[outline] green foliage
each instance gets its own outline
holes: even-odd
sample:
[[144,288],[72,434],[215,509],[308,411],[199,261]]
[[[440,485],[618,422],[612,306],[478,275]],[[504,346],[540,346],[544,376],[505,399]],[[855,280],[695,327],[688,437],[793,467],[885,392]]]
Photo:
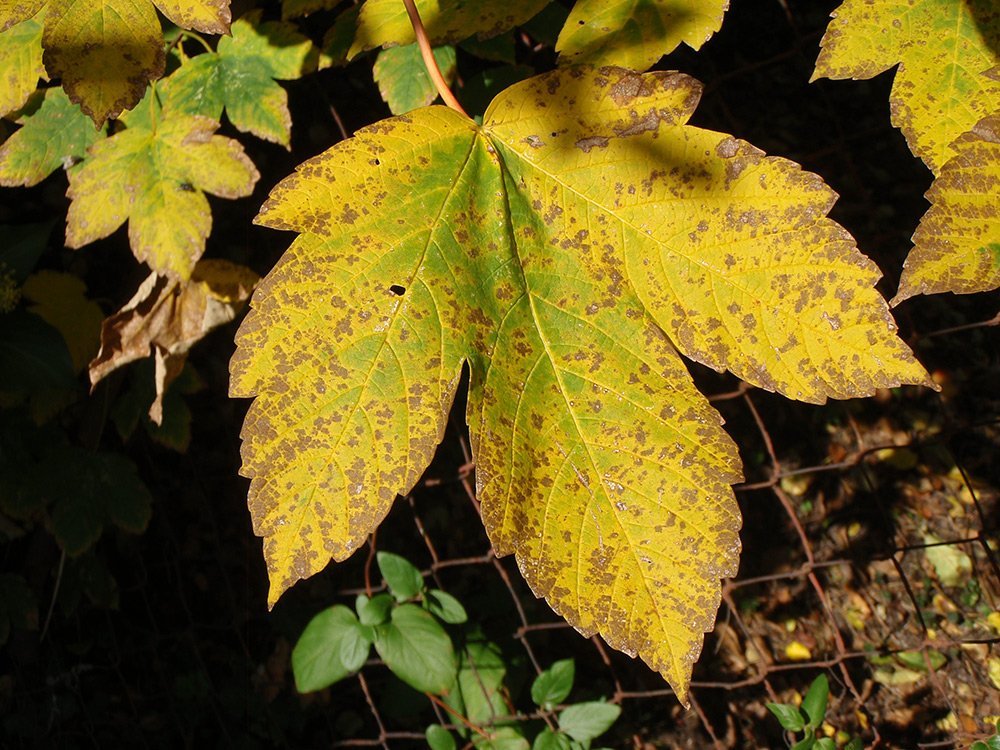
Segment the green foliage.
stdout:
[[[398,678],[415,689],[439,697],[460,720],[454,728],[461,738],[470,739],[477,749],[520,750],[545,748],[563,750],[586,750],[594,739],[608,731],[622,712],[620,706],[596,700],[564,706],[554,717],[555,730],[512,715],[512,698],[507,681],[509,664],[500,647],[482,637],[478,625],[467,622],[464,606],[453,596],[437,589],[426,590],[419,570],[403,557],[387,552],[377,553],[378,567],[391,592],[357,596],[354,611],[338,603],[311,618],[293,648],[291,661],[296,687],[301,693],[325,689],[363,669],[372,645],[386,667]],[[570,659],[558,661],[535,678],[529,694],[537,708],[550,715],[568,698],[574,686],[574,661]],[[453,750],[458,744],[449,728],[435,724],[426,728],[426,739],[432,750]],[[526,738],[534,734],[533,744]]]
[[[792,735],[803,734],[802,738],[788,745],[793,750],[833,750],[836,746],[833,739],[829,737],[817,737],[817,732],[825,719],[829,694],[829,683],[825,674],[820,674],[812,682],[799,706],[791,704],[767,703],[767,707],[778,720],[782,727]],[[863,744],[860,738],[854,737],[844,745],[844,750],[862,750]]]
[[998,723],[997,732],[992,736],[984,740],[980,740],[975,742],[971,745],[969,750],[1000,750],[1000,723]]

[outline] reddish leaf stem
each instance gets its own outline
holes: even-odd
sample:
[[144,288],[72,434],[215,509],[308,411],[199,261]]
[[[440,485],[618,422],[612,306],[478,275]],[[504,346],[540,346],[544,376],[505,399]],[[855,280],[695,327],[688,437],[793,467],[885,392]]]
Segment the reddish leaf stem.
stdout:
[[437,91],[446,105],[466,117],[469,117],[450,89],[434,57],[431,45],[414,0],[403,0],[427,71]]

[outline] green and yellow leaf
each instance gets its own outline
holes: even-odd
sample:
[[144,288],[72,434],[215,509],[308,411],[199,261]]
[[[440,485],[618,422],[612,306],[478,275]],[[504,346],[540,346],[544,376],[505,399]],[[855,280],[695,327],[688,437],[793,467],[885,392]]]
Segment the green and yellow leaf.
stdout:
[[699,98],[700,85],[684,75],[590,68],[561,70],[517,84],[495,99],[480,127],[450,110],[433,106],[375,124],[306,163],[274,189],[257,222],[300,234],[255,294],[232,365],[231,394],[256,397],[243,427],[243,471],[251,480],[249,503],[271,576],[270,603],[295,582],[352,553],[424,471],[439,441],[465,363],[472,370],[468,414],[484,522],[497,554],[514,554],[532,589],[583,633],[599,632],[612,646],[641,657],[671,683],[682,700],[720,599],[720,579],[736,573],[740,518],[730,485],[741,477],[737,452],[706,400],[695,388],[677,351],[719,369],[729,369],[757,385],[810,401],[865,395],[899,383],[930,383],[896,332],[886,304],[873,288],[880,275],[842,228],[824,216],[836,197],[818,178],[729,136],[685,125]]
[[103,129],[95,129],[93,122],[83,113],[79,106],[71,102],[60,86],[42,90],[38,95],[41,103],[29,114],[24,114],[17,120],[23,126],[0,146],[0,185],[7,187],[36,185],[59,168],[68,169],[83,158],[88,147],[104,137]]
[[42,63],[42,24],[37,18],[30,18],[0,32],[0,117],[5,116],[23,106],[32,92],[36,89],[39,79],[45,75]]
[[952,144],[957,138],[1000,107],[1000,7],[992,0],[846,0],[834,13],[823,40],[813,79],[824,77],[836,79],[873,77],[899,64],[890,97],[893,124],[901,129],[912,152],[923,160],[936,174],[955,153]]
[[205,117],[164,114],[158,123],[149,127],[139,119],[129,121],[130,127],[92,146],[83,164],[69,173],[68,195],[72,200],[67,217],[66,244],[74,249],[109,235],[128,220],[130,246],[136,257],[157,272],[186,281],[203,252],[213,222],[205,192],[228,199],[249,195],[260,175],[236,140],[214,134],[219,124]]
[[[424,66],[419,48],[415,44],[381,50],[378,54],[373,69],[374,77],[382,97],[393,114],[403,114],[417,108],[429,105],[437,99],[438,93]],[[447,45],[433,48],[434,58],[445,79],[449,84],[454,80],[456,72],[456,54],[454,46]]]
[[913,237],[914,246],[905,263],[894,305],[915,295],[946,292],[964,294],[991,290],[1000,287],[1000,112],[984,119],[952,145],[956,155],[946,162],[926,195],[932,205],[922,219]]
[[683,42],[696,51],[721,27],[723,17],[730,0],[577,0],[559,36],[556,46],[561,63],[581,63],[617,65],[639,71],[646,70]]
[[[416,5],[431,42],[435,44],[449,44],[474,36],[485,38],[495,36],[529,20],[548,4],[549,0],[511,0],[504,2],[493,0],[416,0]],[[403,2],[399,0],[367,0],[360,10],[355,38],[347,56],[348,60],[364,51],[378,47],[413,44],[416,39]]]
[[[71,100],[78,103],[98,126],[133,106],[141,99],[149,81],[162,77],[165,63],[162,31],[156,8],[180,27],[221,34],[229,31],[229,0],[0,0],[0,56],[8,33],[15,33],[10,27],[32,20],[40,26],[43,69],[49,77],[59,78]],[[26,57],[34,53],[36,43],[25,40],[18,53],[26,59],[19,61],[17,69],[21,78],[28,77]],[[10,86],[14,76],[14,70],[3,86]],[[0,106],[6,92],[0,87]],[[39,12],[45,11],[43,29]]]
[[232,123],[240,130],[288,147],[290,140],[291,117],[287,105],[287,92],[273,79],[296,79],[315,66],[315,49],[309,39],[298,33],[292,25],[282,22],[261,22],[261,11],[254,11],[246,15],[232,25],[232,36],[220,38],[217,52],[198,55],[186,62],[166,80],[161,92],[164,110],[203,116],[219,121],[224,107]]

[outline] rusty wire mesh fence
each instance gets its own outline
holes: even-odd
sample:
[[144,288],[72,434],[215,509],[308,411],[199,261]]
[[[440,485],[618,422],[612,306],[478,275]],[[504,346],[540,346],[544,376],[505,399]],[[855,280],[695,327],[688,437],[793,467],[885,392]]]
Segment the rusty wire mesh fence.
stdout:
[[[439,454],[414,493],[398,502],[366,551],[296,587],[268,614],[260,546],[249,526],[235,445],[244,405],[225,399],[231,331],[221,331],[191,356],[209,387],[192,399],[194,437],[187,455],[175,455],[142,441],[133,451],[157,498],[151,527],[144,537],[104,543],[101,560],[67,561],[58,583],[46,577],[51,553],[41,540],[29,547],[26,568],[37,567],[41,589],[60,592],[42,606],[43,636],[0,673],[0,704],[18,733],[0,740],[0,745],[62,747],[380,747],[389,750],[425,746],[423,730],[431,721],[453,726],[461,721],[432,700],[402,688],[375,659],[356,677],[312,696],[295,693],[288,655],[305,622],[320,609],[382,586],[372,562],[377,548],[404,554],[466,605],[472,621],[505,650],[512,712],[523,718],[552,723],[522,698],[533,676],[559,658],[575,657],[579,690],[621,704],[624,714],[601,744],[624,748],[781,748],[787,740],[764,703],[794,701],[820,671],[828,675],[832,690],[825,731],[861,735],[867,747],[963,748],[991,733],[989,719],[1000,715],[1000,571],[997,531],[1000,514],[1000,297],[995,293],[969,298],[917,298],[893,311],[905,336],[942,388],[941,393],[909,387],[862,400],[816,406],[797,404],[693,365],[695,380],[723,415],[744,459],[746,481],[735,489],[744,518],[741,573],[724,584],[721,609],[694,672],[690,711],[683,710],[663,680],[640,663],[574,631],[531,594],[511,559],[494,557],[479,520],[472,464],[459,403]],[[890,73],[870,82],[808,83],[822,31],[836,0],[733,0],[722,31],[701,52],[678,51],[661,67],[681,69],[708,83],[693,124],[729,132],[818,173],[842,196],[832,214],[888,276],[881,291],[891,296],[931,178],[889,123]],[[263,271],[280,248],[260,252]]]
[[[735,488],[748,525],[742,573],[723,587],[723,604],[692,681],[690,714],[683,711],[665,683],[642,666],[608,648],[598,636],[586,640],[534,599],[509,560],[497,560],[486,543],[457,557],[449,555],[448,525],[475,523],[478,512],[468,448],[456,430],[465,460],[453,472],[428,476],[392,516],[393,530],[373,539],[364,567],[365,587],[338,590],[341,600],[380,588],[372,573],[375,548],[400,549],[399,527],[410,523],[424,550],[416,556],[439,587],[451,588],[453,570],[504,593],[514,627],[508,633],[534,677],[558,656],[574,653],[608,699],[623,706],[624,717],[615,741],[622,747],[781,747],[781,729],[764,708],[765,701],[792,702],[821,670],[833,685],[826,732],[860,735],[868,747],[964,747],[993,733],[989,721],[1000,714],[996,672],[1000,654],[995,613],[1000,603],[1000,564],[997,557],[995,461],[999,418],[995,410],[965,415],[951,403],[957,389],[941,370],[945,395],[880,394],[881,410],[849,405],[834,415],[816,407],[790,407],[776,419],[790,419],[790,413],[815,408],[828,423],[825,461],[806,466],[797,451],[795,429],[771,425],[763,405],[775,397],[744,385],[709,397],[731,424],[753,425],[753,443],[741,445],[750,463],[748,480]],[[407,719],[387,718],[369,684],[370,670],[357,677],[368,713],[366,729],[334,740],[334,746],[402,747],[423,742],[423,733]],[[441,503],[444,487],[459,488],[468,512],[433,531],[423,517]],[[434,704],[435,722],[461,727],[461,720]],[[996,326],[997,317],[961,331],[938,331],[927,336],[962,336],[966,330]],[[975,403],[996,405],[1000,391],[975,393]],[[517,718],[553,720],[554,714],[516,712]]]

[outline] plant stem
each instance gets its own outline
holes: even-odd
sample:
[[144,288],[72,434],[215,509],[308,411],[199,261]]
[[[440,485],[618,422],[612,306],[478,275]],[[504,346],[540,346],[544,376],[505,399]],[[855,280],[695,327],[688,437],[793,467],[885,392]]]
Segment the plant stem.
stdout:
[[466,117],[468,115],[453,94],[444,78],[434,57],[432,49],[424,27],[415,4],[415,0],[403,0],[427,71],[439,94],[446,105]]

